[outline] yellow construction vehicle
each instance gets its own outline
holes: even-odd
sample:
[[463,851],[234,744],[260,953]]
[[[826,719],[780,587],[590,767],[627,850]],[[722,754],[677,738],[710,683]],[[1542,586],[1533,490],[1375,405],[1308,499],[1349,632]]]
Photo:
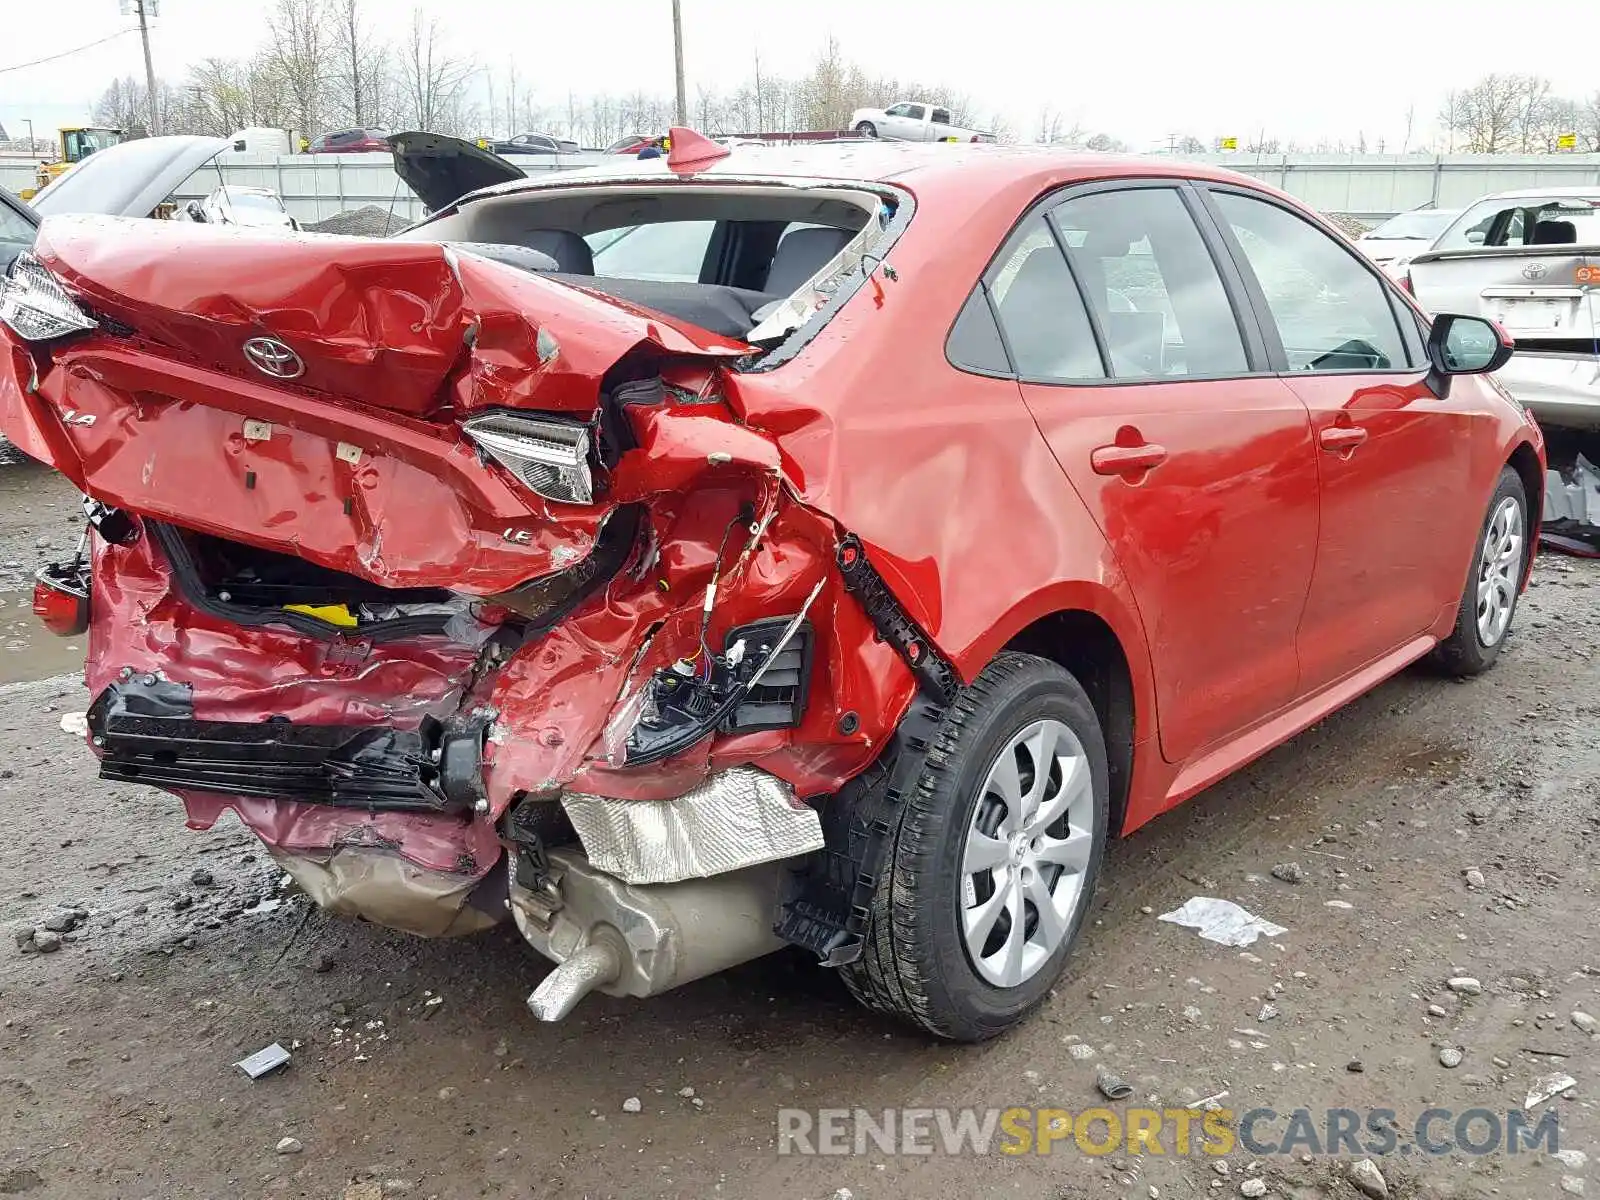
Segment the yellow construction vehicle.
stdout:
[[106,127],[64,127],[59,130],[59,156],[56,161],[40,164],[36,174],[36,187],[20,193],[23,199],[31,199],[37,190],[44,187],[73,165],[95,152],[115,146],[124,140],[123,130]]

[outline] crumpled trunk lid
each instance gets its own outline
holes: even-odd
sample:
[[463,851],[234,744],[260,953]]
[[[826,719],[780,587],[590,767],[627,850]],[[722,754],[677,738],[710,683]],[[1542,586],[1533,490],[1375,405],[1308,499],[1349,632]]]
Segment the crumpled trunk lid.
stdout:
[[102,323],[96,332],[28,348],[0,329],[0,431],[102,501],[195,530],[286,553],[390,587],[437,586],[481,596],[497,594],[587,558],[613,508],[601,474],[593,504],[548,501],[477,451],[460,422],[489,410],[551,414],[594,425],[608,377],[623,361],[724,360],[751,348],[626,304],[438,244],[271,234],[154,222],[62,217],[43,224],[35,254]]
[[[633,346],[647,341],[670,353],[744,354],[751,348],[616,301],[478,257],[467,249],[426,242],[347,238],[111,218],[69,218],[43,224],[34,254],[88,305],[144,339],[179,352],[192,363],[258,382],[262,380],[417,417],[501,404],[586,412],[595,407],[600,375]],[[277,339],[299,358],[276,376],[248,353],[246,343],[258,337]],[[445,389],[461,365],[471,370],[476,388]]]

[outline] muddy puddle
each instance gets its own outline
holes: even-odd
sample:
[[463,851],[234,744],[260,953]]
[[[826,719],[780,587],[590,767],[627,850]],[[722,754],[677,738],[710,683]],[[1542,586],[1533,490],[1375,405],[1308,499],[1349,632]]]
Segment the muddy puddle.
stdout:
[[62,638],[48,632],[31,611],[32,593],[24,591],[0,591],[0,685],[38,680],[66,674],[81,674],[88,637]]

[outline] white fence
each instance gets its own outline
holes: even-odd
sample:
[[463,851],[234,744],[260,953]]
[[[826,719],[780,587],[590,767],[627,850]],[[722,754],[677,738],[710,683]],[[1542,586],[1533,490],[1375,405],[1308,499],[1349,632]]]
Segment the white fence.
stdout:
[[[1576,184],[1600,187],[1600,155],[1308,156],[1255,156],[1237,153],[1203,156],[1201,160],[1246,173],[1289,192],[1320,211],[1377,219],[1422,206],[1461,207],[1488,193],[1523,188]],[[292,214],[304,222],[315,222],[367,204],[393,210],[399,225],[422,216],[421,205],[398,180],[386,154],[290,156],[248,162],[227,160],[196,173],[177,193],[179,200],[203,197],[220,182],[271,187],[279,192]],[[573,155],[521,157],[519,164],[529,173],[593,165],[604,158],[593,152]],[[0,185],[16,191],[33,185],[32,163],[0,158]]]
[[1292,194],[1317,211],[1377,219],[1424,206],[1459,209],[1488,194],[1516,189],[1576,185],[1600,187],[1600,154],[1400,156],[1256,156],[1244,154],[1205,155],[1202,160],[1247,174]]

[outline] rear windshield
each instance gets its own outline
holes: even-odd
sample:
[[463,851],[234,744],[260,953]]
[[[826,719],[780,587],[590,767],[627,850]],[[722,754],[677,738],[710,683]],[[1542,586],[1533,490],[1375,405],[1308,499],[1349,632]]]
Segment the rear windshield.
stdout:
[[1365,235],[1369,240],[1396,240],[1433,239],[1443,232],[1460,213],[1453,211],[1426,210],[1401,214],[1375,228]]
[[1477,247],[1572,246],[1600,246],[1600,192],[1591,197],[1486,199],[1468,209],[1434,246],[1434,250],[1457,250]]

